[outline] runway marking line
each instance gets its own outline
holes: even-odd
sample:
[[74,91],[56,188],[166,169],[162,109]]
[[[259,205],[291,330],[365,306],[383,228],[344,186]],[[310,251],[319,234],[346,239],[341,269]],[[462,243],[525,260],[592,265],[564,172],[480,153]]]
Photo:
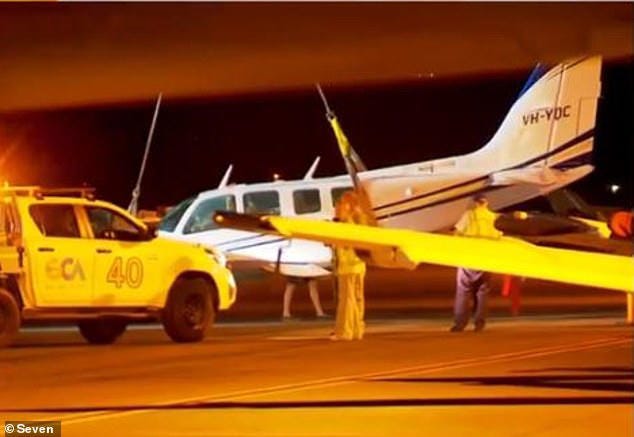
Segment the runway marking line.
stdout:
[[[390,370],[326,378],[274,386],[258,389],[239,390],[234,392],[211,396],[203,396],[159,402],[149,405],[159,407],[185,405],[202,402],[217,401],[232,401],[247,398],[264,396],[274,394],[289,393],[311,389],[350,384],[390,376],[404,376],[412,374],[424,374],[488,364],[498,363],[578,351],[615,346],[632,342],[632,338],[619,336],[593,340],[567,345],[551,346],[520,351],[503,353],[485,357],[469,358],[440,363],[419,365]],[[64,425],[78,424],[93,421],[103,420],[153,412],[154,408],[110,412],[106,409],[94,412],[70,414],[61,416],[41,418],[35,420],[48,421],[62,421]]]

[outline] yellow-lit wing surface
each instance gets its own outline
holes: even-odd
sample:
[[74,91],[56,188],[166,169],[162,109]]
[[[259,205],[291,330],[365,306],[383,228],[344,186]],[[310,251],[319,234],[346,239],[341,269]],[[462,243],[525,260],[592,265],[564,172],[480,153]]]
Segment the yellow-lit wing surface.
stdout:
[[477,269],[492,272],[616,290],[634,293],[634,260],[630,257],[542,247],[517,239],[505,237],[498,240],[491,240],[358,225],[305,219],[277,217],[272,216],[256,217],[230,213],[220,213],[216,215],[216,222],[222,226],[278,234],[288,237],[319,241],[335,245],[344,245],[367,251],[371,254],[371,262],[386,267],[413,268],[422,263]]

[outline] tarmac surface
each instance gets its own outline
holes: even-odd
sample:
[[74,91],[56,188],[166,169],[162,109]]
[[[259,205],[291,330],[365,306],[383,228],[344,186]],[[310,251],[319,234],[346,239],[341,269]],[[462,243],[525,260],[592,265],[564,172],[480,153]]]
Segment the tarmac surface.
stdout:
[[[378,275],[368,288],[368,304],[371,308],[363,341],[335,342],[328,340],[333,320],[313,320],[305,294],[298,291],[295,309],[301,320],[289,324],[277,321],[280,301],[279,287],[270,287],[270,295],[263,297],[245,285],[241,303],[221,318],[204,342],[197,344],[172,344],[157,324],[133,327],[114,346],[86,346],[75,328],[36,327],[23,330],[15,346],[0,351],[0,425],[6,420],[62,420],[62,436],[419,436],[423,435],[542,436],[634,436],[634,383],[633,328],[624,324],[624,296],[584,289],[573,295],[569,289],[528,283],[521,317],[507,317],[507,301],[494,298],[493,314],[484,332],[449,333],[452,286],[446,282],[444,295],[427,283],[421,283],[431,293],[430,302],[408,291],[421,276],[401,277],[382,293],[377,287],[389,278]],[[450,270],[438,275],[438,286],[451,278]],[[536,292],[553,293],[545,300]]]

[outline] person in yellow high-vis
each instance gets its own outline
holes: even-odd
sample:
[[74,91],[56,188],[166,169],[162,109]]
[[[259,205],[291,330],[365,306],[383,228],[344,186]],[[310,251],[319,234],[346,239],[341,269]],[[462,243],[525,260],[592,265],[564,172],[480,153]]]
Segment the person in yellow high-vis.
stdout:
[[[335,328],[330,338],[334,340],[359,340],[363,338],[365,326],[364,317],[364,279],[366,268],[365,263],[358,257],[353,248],[339,246],[334,249],[334,263],[338,294]],[[354,222],[356,199],[353,193],[345,193],[336,207],[336,219],[342,222]]]
[[[482,331],[486,323],[488,296],[491,286],[491,273],[462,267],[457,269],[456,288],[456,293],[454,307],[454,325],[450,328],[451,332],[462,332],[469,321],[468,301],[471,297],[474,302],[475,331]],[[487,199],[484,195],[480,194],[474,197],[474,206],[465,212],[455,226],[457,235],[479,238],[499,239],[503,233],[495,228],[495,222],[498,215],[489,209]]]

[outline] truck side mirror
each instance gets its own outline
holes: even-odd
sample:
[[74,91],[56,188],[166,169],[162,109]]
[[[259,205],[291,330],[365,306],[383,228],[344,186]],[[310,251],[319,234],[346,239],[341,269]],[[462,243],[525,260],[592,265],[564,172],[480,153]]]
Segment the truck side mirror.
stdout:
[[144,232],[143,239],[145,241],[150,241],[154,239],[158,236],[158,228],[155,226],[148,226]]

